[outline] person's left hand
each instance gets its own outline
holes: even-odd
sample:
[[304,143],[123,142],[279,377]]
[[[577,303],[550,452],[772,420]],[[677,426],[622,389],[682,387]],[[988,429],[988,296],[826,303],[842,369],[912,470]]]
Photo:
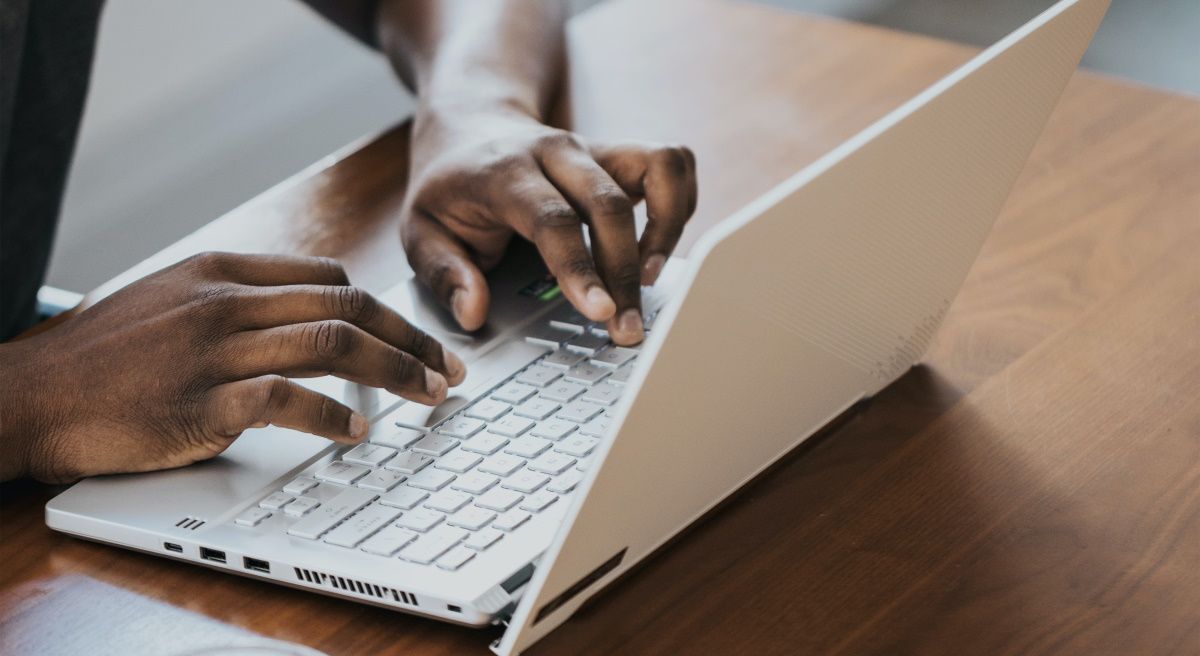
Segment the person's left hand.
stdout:
[[[430,287],[466,330],[482,327],[490,301],[483,273],[498,263],[514,233],[534,243],[567,299],[590,320],[606,322],[612,340],[619,344],[635,344],[643,339],[639,285],[654,283],[695,209],[697,198],[695,158],[689,148],[646,143],[592,143],[564,130],[549,127],[516,111],[446,115],[418,113],[413,135],[413,161],[402,226],[402,238],[412,266],[420,280]],[[648,222],[639,241],[633,207],[645,198]],[[582,234],[586,225],[591,243],[590,252]]]

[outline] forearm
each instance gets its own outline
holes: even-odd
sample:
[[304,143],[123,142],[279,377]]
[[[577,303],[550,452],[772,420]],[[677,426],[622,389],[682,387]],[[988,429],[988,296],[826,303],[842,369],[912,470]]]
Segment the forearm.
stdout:
[[492,110],[514,110],[541,120],[547,113],[563,68],[565,8],[560,0],[381,0],[377,8],[375,34],[377,46],[387,55],[401,78],[418,93],[419,111],[456,113],[484,108]]

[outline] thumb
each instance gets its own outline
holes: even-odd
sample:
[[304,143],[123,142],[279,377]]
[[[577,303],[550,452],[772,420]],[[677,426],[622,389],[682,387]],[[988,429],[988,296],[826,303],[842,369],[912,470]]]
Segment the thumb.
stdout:
[[449,310],[462,328],[471,332],[481,328],[486,320],[489,304],[489,291],[483,274],[462,242],[443,225],[425,215],[414,214],[405,224],[402,234],[404,246],[411,265],[420,281],[433,291],[442,304]]

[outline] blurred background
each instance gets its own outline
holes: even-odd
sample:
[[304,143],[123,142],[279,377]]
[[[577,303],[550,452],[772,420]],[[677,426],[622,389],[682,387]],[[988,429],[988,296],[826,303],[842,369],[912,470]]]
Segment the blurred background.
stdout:
[[[407,117],[413,104],[381,58],[327,24],[296,0],[107,0],[90,93],[48,281],[49,285],[85,292],[170,243],[352,141],[380,131]],[[1200,0],[1113,0],[1112,10],[1084,61],[1085,67],[1172,90],[1200,95]],[[1054,0],[762,0],[766,4],[907,30],[985,46],[1052,4]],[[572,11],[580,11],[601,0],[571,0]]]

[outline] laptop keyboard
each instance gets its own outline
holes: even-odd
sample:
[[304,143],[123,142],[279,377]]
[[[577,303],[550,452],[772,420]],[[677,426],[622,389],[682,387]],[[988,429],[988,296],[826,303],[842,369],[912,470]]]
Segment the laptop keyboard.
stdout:
[[[273,515],[284,517],[288,536],[453,571],[526,525],[533,516],[567,500],[586,472],[590,456],[611,425],[613,407],[620,398],[639,351],[611,344],[605,330],[563,303],[546,320],[526,330],[525,341],[546,348],[546,353],[429,430],[396,425],[356,446],[346,448],[310,476],[296,478],[235,518],[235,525],[252,528]],[[647,311],[646,326],[649,330],[655,313]],[[326,488],[320,500],[313,491]]]

